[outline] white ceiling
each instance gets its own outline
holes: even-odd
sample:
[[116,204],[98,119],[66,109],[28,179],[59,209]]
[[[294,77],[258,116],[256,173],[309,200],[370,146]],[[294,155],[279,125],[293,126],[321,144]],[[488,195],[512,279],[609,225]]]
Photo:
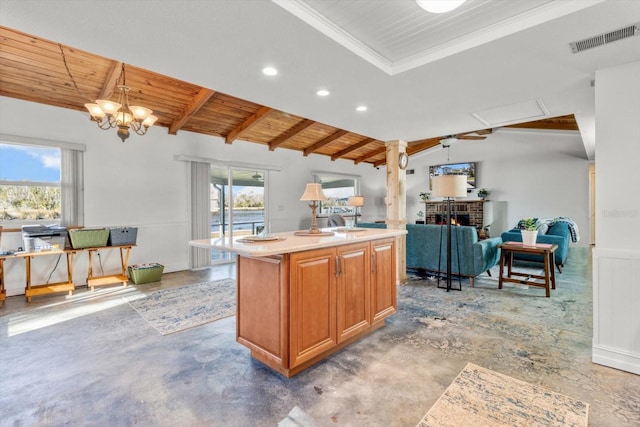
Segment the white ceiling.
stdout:
[[532,0],[524,1],[502,0],[480,0],[468,1],[449,13],[443,14],[427,13],[416,5],[415,0],[370,0],[366,2],[337,0],[271,0],[372,64],[391,75],[408,70],[530,27],[546,21],[590,6],[600,1],[565,2],[561,3],[553,0]]
[[[640,0],[469,0],[458,10],[449,15],[431,15],[419,9],[413,0],[300,0],[281,7],[285,0],[111,0],[93,1],[71,0],[1,0],[0,24],[55,41],[357,133],[382,140],[413,140],[486,128],[483,116],[503,125],[520,121],[518,114],[550,117],[575,113],[583,132],[587,154],[592,158],[594,139],[594,90],[591,84],[597,70],[640,60],[640,37],[632,37],[573,55],[569,43],[640,22]],[[269,78],[259,72],[266,64],[279,68],[279,75]],[[331,95],[321,99],[314,94],[319,87],[331,90]],[[291,13],[295,8],[306,10],[316,21]],[[359,103],[369,106],[365,113],[354,111]]]

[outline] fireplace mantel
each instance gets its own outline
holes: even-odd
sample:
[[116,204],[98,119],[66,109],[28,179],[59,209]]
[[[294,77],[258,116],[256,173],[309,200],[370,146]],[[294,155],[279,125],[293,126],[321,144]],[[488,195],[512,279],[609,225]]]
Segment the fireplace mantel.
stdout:
[[[456,200],[452,202],[452,212],[455,210],[458,214],[469,215],[469,221],[470,225],[480,229],[484,226],[483,221],[483,211],[485,200],[481,199],[474,199],[472,200]],[[425,222],[428,224],[436,224],[436,215],[446,215],[447,207],[446,200],[435,201],[433,200],[425,201]]]

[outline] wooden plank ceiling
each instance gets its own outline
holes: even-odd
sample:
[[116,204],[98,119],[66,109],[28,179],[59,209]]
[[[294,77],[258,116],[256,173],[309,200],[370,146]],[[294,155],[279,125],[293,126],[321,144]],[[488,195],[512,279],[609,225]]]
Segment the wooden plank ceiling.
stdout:
[[[153,110],[158,119],[155,126],[167,127],[169,134],[186,131],[222,137],[227,145],[238,139],[269,146],[269,150],[290,149],[302,152],[304,156],[317,154],[329,156],[332,160],[347,159],[357,164],[364,162],[377,167],[386,164],[384,142],[268,107],[126,64],[126,84],[130,87],[129,98],[131,105],[142,105]],[[86,112],[84,104],[99,99],[117,98],[113,91],[121,81],[122,63],[0,26],[0,95],[39,103]],[[573,115],[511,126],[529,128],[578,130]],[[442,136],[409,142],[407,150],[409,155],[437,146]],[[483,139],[492,129],[487,129],[458,135],[462,139]]]

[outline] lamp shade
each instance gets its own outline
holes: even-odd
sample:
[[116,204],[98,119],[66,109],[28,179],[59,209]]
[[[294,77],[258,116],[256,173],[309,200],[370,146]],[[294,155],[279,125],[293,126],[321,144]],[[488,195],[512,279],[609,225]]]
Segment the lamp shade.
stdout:
[[320,183],[308,183],[305,190],[304,194],[300,198],[301,201],[310,201],[325,200],[327,199],[323,191]]
[[432,192],[435,197],[466,197],[467,193],[467,179],[466,175],[437,175],[432,178]]
[[356,207],[360,207],[364,206],[364,197],[359,195],[354,195],[356,196],[350,196],[348,200],[348,204],[351,206]]

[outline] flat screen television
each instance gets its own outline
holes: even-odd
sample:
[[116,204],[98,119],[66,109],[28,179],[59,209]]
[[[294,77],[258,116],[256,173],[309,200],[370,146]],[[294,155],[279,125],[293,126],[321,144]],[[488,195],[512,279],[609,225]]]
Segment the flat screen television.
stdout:
[[468,193],[476,189],[476,162],[462,162],[460,163],[456,163],[436,165],[429,166],[429,187],[432,188],[431,181],[432,177],[439,175],[457,174],[466,175],[467,177],[467,191]]

